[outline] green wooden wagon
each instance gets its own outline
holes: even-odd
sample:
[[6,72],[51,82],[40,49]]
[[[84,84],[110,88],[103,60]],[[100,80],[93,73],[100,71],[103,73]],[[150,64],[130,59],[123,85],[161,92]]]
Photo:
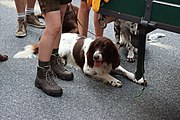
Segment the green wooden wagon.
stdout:
[[102,2],[101,6],[98,12],[99,13],[103,16],[110,16],[116,18],[134,22],[138,23],[139,25],[138,30],[139,28],[139,36],[138,34],[139,40],[138,51],[137,68],[135,73],[137,81],[143,77],[144,71],[144,62],[145,52],[146,38],[146,34],[157,28],[158,28],[178,33],[180,33],[180,0],[109,0],[109,2],[107,3]]

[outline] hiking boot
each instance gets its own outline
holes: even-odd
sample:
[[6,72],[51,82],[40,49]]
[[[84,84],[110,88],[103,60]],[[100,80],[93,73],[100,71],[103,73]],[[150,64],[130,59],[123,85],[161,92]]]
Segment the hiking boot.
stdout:
[[30,15],[26,15],[26,17],[28,25],[30,25],[36,28],[39,28],[44,29],[45,28],[45,24],[44,24],[38,20],[40,19],[35,15],[34,14],[34,13]]
[[68,81],[73,80],[74,75],[72,74],[74,73],[67,71],[69,70],[66,70],[63,61],[62,63],[62,58],[58,56],[60,55],[53,55],[55,54],[51,55],[51,57],[50,61],[51,67],[52,69],[59,79],[66,80]]
[[35,81],[35,86],[40,89],[42,89],[42,91],[48,95],[53,96],[55,97],[60,96],[62,95],[63,91],[61,87],[57,85],[58,84],[54,81],[55,77],[54,75],[55,75],[53,71],[52,71],[50,66],[46,67],[37,67],[37,75]]
[[27,24],[26,20],[22,19],[23,20],[19,19],[18,20],[18,28],[15,35],[17,36],[15,37],[25,37],[27,33],[26,29],[27,25]]

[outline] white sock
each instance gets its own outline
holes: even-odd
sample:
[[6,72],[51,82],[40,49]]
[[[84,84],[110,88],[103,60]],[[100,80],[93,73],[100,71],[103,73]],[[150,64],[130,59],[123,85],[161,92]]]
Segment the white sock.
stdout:
[[27,8],[26,11],[26,15],[30,15],[34,13],[34,8]]
[[26,16],[25,12],[21,12],[23,13],[18,13],[18,20],[25,20]]

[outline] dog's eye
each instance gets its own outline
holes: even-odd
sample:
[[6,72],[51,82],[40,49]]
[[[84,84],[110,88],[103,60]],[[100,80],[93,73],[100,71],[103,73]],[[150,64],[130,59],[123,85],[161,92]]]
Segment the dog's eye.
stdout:
[[105,45],[103,45],[103,49],[106,49],[108,47]]
[[97,42],[95,45],[94,43],[94,47],[97,47],[98,46]]

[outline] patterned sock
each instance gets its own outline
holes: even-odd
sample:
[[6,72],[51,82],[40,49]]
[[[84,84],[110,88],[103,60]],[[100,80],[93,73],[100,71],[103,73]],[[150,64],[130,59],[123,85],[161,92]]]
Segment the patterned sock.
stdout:
[[26,15],[29,15],[34,14],[34,8],[27,8],[26,11]]

